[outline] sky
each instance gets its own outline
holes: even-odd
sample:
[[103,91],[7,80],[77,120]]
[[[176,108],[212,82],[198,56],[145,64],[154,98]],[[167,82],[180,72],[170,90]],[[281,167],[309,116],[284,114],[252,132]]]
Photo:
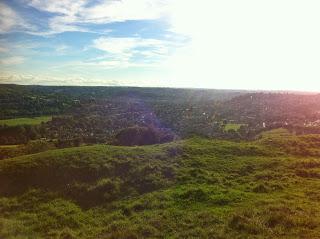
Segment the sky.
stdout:
[[0,0],[0,83],[55,85],[85,85],[208,88],[227,89],[278,90],[320,91],[320,0],[226,0],[222,1],[208,0]]

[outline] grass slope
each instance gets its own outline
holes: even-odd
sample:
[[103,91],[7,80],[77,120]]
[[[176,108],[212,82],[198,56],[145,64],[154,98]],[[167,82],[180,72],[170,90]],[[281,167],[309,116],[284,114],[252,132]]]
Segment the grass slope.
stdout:
[[167,144],[141,147],[120,147],[100,145],[49,151],[0,161],[0,238],[152,238],[320,238],[320,152],[320,136],[293,136],[282,130],[277,130],[263,135],[262,139],[252,142],[234,142],[196,138]]
[[19,125],[37,125],[42,123],[43,122],[47,122],[51,120],[53,118],[50,116],[40,116],[42,117],[26,118],[16,118],[10,119],[0,120],[0,125],[16,126]]

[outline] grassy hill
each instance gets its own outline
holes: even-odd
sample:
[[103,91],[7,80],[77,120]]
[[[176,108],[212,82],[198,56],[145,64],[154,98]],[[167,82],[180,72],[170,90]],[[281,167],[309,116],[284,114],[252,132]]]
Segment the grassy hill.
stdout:
[[287,131],[281,129],[265,133],[261,139],[251,142],[235,142],[197,138],[160,145],[137,147],[122,147],[99,145],[48,151],[36,154],[17,157],[0,161],[0,238],[192,238],[320,238],[320,136],[313,135],[303,136],[290,135]]

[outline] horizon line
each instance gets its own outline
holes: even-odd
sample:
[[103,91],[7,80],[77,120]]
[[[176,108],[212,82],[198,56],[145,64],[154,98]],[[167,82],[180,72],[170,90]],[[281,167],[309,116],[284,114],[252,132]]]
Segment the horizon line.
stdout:
[[123,85],[66,85],[53,85],[47,84],[49,85],[41,84],[29,84],[7,83],[1,83],[0,81],[0,85],[5,85],[26,86],[30,86],[51,87],[106,87],[113,88],[111,87],[118,88],[140,88],[161,89],[171,89],[192,90],[206,90],[227,91],[245,91],[249,93],[282,93],[289,93],[293,94],[297,93],[308,94],[320,94],[320,91],[302,90],[295,90],[273,89],[245,89],[219,88],[215,88],[207,87],[209,88],[197,87],[185,87],[163,86],[155,86]]

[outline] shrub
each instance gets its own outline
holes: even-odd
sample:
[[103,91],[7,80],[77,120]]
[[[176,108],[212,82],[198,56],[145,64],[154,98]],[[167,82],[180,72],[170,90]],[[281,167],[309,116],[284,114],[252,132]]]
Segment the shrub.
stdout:
[[314,170],[310,170],[300,169],[301,170],[296,170],[296,175],[304,178],[318,178],[319,180],[320,176],[320,173]]
[[116,135],[113,143],[116,145],[129,146],[149,145],[154,144],[162,143],[171,141],[175,139],[175,136],[169,132],[165,130],[161,129],[157,129],[152,127],[147,127],[133,126],[135,127],[131,127],[123,129],[118,133]]
[[229,221],[228,226],[232,229],[238,232],[238,233],[242,231],[247,233],[257,235],[255,234],[262,233],[265,229],[265,228],[264,224],[258,216],[253,212],[246,211],[244,212],[236,213],[232,215]]
[[258,193],[265,193],[269,192],[269,188],[263,184],[260,184],[258,185],[253,188],[253,192]]
[[209,195],[203,189],[199,188],[192,188],[188,190],[177,196],[180,199],[195,202],[203,202],[209,200]]
[[144,127],[132,127],[121,130],[116,136],[115,140],[117,145],[130,146],[138,145],[142,145],[155,144],[159,142],[159,136],[155,130],[150,128]]
[[86,192],[83,196],[84,196],[83,201],[92,205],[97,204],[103,202],[109,202],[115,199],[119,196],[120,192],[120,185],[119,181],[115,180],[112,180],[105,178],[96,182],[96,184],[88,188]]
[[25,149],[25,150],[27,154],[31,154],[40,152],[55,148],[54,147],[54,146],[47,142],[48,141],[42,140],[36,140],[34,141],[30,141],[26,144]]
[[73,231],[68,228],[67,228],[63,230],[62,231],[59,236],[59,239],[74,239],[78,238],[74,235]]

